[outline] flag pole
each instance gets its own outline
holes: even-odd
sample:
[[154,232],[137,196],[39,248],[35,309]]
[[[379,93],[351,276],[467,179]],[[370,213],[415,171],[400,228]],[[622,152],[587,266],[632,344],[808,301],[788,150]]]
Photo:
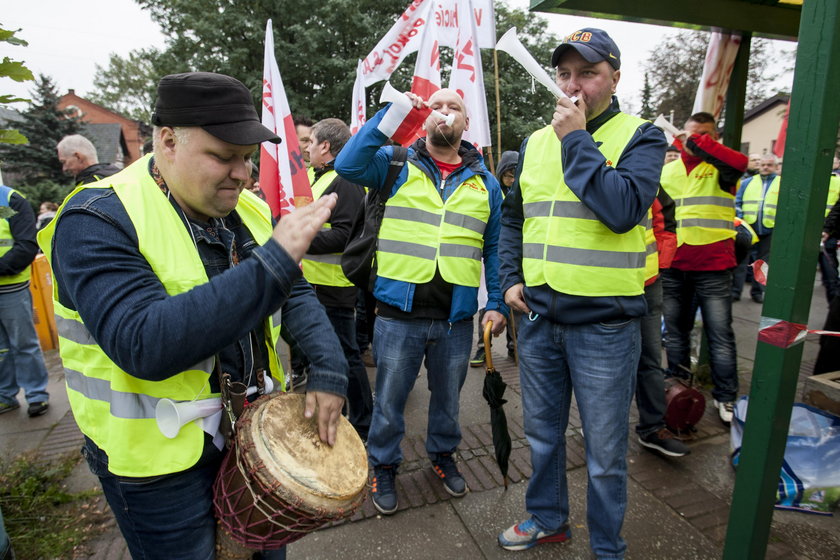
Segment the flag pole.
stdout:
[[500,161],[502,148],[501,143],[501,126],[500,103],[500,84],[498,64],[498,52],[495,48],[493,49],[494,61],[495,92],[496,98],[497,126],[497,156]]

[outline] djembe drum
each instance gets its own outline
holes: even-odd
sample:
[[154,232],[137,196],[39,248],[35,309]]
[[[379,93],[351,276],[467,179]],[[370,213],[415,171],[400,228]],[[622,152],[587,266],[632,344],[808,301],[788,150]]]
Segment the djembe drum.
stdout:
[[217,521],[217,559],[249,558],[254,551],[275,549],[292,542],[327,523],[351,516],[364,500],[368,472],[366,451],[360,438],[347,420],[340,417],[335,446],[331,447],[320,440],[316,418],[304,419],[305,395],[287,393],[275,393],[260,398],[246,407],[236,424],[235,442],[223,462],[214,486],[214,504]]

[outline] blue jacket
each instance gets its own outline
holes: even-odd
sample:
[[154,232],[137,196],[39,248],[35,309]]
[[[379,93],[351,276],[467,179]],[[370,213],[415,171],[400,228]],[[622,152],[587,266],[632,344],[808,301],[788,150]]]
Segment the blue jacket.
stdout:
[[[408,164],[416,166],[427,175],[433,184],[444,187],[438,189],[444,201],[453,194],[460,184],[476,175],[480,175],[489,192],[490,215],[484,235],[483,257],[488,298],[486,309],[498,311],[507,316],[508,310],[500,290],[498,270],[498,243],[500,227],[502,193],[498,182],[485,166],[482,157],[472,145],[462,141],[460,152],[463,160],[462,165],[443,181],[439,169],[425,149],[425,140],[420,140],[408,150]],[[383,145],[388,139],[378,128],[379,123],[390,105],[381,110],[362,127],[348,142],[335,159],[335,170],[343,177],[352,182],[374,188],[381,188],[385,180],[393,152],[392,147]],[[407,313],[411,311],[416,284],[378,277],[374,286],[374,297]],[[449,323],[471,318],[476,313],[478,288],[454,285]],[[393,196],[405,183],[408,176],[408,169],[403,167],[388,197]]]
[[[138,248],[136,231],[118,196],[110,189],[89,189],[74,196],[62,211],[53,240],[53,266],[60,303],[79,312],[86,326],[103,350],[122,370],[141,379],[156,380],[167,378],[217,353],[223,369],[234,377],[247,380],[254,366],[249,337],[251,330],[260,330],[264,318],[282,310],[282,321],[312,364],[307,390],[346,394],[348,366],[337,338],[311,287],[302,278],[300,268],[273,239],[258,247],[235,213],[203,227],[192,221],[188,222],[210,281],[182,294],[170,297]],[[234,239],[240,264],[231,268],[230,248]]]
[[[618,102],[614,96],[612,103],[604,113],[587,122],[586,130],[574,131],[565,136],[561,145],[564,176],[566,183],[575,195],[611,230],[617,233],[627,232],[644,219],[657,194],[666,145],[663,132],[649,123],[642,125],[623,152],[616,167],[605,166],[605,158],[591,136],[602,124],[619,112]],[[647,310],[644,296],[585,297],[556,292],[546,284],[535,287],[525,287],[524,296],[531,311],[557,323],[576,324],[617,321],[643,316]],[[527,144],[527,138],[522,145],[514,183],[504,201],[501,237],[499,249],[502,293],[517,283],[525,283],[522,268],[522,229],[524,218],[519,178]]]

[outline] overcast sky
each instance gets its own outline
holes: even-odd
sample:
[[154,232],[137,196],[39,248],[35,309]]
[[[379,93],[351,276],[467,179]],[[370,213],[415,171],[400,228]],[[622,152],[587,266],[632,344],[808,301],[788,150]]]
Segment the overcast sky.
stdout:
[[[0,21],[5,29],[23,29],[18,35],[30,43],[26,48],[1,45],[0,55],[23,61],[36,74],[43,73],[55,79],[61,94],[72,88],[81,96],[92,91],[96,64],[106,66],[111,52],[124,55],[137,48],[164,45],[164,38],[147,13],[140,9],[133,0],[85,0],[78,2],[51,0],[30,0],[26,2],[5,0]],[[622,77],[618,89],[619,98],[625,101],[625,108],[637,110],[640,104],[638,95],[643,83],[642,64],[662,37],[677,31],[666,27],[547,14],[551,31],[560,36],[583,27],[598,27],[604,29],[614,38],[622,53]],[[0,93],[28,97],[32,82],[20,84],[7,78],[0,78]],[[529,0],[508,0],[513,7],[528,8]],[[546,53],[531,53],[540,59],[545,59]],[[263,38],[261,34],[253,39],[261,45]],[[790,47],[792,43],[778,42],[783,46]],[[507,30],[497,29],[498,37]],[[347,91],[348,105],[351,92]],[[360,59],[368,53],[359,53]]]

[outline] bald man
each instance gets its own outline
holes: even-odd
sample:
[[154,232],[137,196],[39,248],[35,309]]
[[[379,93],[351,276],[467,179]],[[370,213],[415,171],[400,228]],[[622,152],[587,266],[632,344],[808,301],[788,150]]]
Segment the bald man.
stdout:
[[[374,288],[377,310],[373,340],[377,371],[374,408],[368,439],[368,450],[374,473],[371,489],[374,507],[386,516],[397,511],[395,476],[402,459],[400,443],[404,435],[404,408],[422,363],[426,363],[430,396],[426,448],[436,473],[448,493],[459,498],[467,492],[466,484],[454,461],[454,453],[461,439],[459,423],[459,395],[466,376],[483,261],[488,297],[483,323],[492,322],[495,335],[504,329],[507,312],[499,286],[497,250],[502,193],[498,182],[485,166],[479,152],[461,137],[470,124],[463,100],[454,90],[440,89],[427,101],[406,93],[416,110],[427,106],[455,119],[449,126],[431,114],[422,125],[427,135],[408,148],[406,162],[389,191],[378,239],[377,274]],[[400,126],[402,107],[390,106],[377,113],[345,146],[335,160],[335,171],[351,182],[382,189],[396,148],[384,145]]]

